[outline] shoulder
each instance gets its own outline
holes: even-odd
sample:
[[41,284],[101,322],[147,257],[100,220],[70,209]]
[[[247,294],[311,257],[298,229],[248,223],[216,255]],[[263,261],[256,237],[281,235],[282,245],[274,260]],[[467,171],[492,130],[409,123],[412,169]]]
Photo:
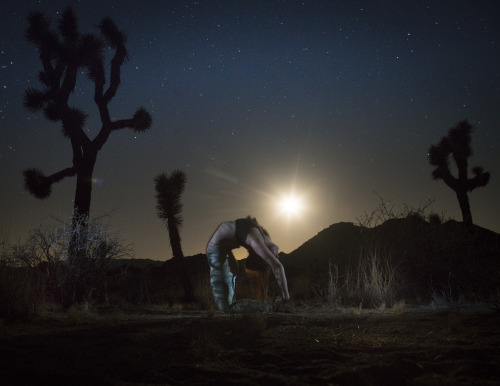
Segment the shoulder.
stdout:
[[223,232],[227,231],[231,231],[235,229],[235,221],[224,221],[219,225],[218,230],[222,231]]

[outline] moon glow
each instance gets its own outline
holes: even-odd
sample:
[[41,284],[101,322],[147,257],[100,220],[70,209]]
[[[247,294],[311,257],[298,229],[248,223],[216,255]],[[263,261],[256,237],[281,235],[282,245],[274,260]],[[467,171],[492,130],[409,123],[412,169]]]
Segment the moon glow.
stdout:
[[288,195],[290,196],[286,196],[281,199],[279,204],[281,211],[289,216],[294,216],[300,214],[300,213],[303,209],[303,204],[300,198],[297,197],[293,195]]

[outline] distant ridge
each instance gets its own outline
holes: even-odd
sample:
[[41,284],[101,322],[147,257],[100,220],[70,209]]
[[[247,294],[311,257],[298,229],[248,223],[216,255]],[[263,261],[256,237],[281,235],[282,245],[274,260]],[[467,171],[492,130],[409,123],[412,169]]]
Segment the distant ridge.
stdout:
[[282,254],[281,257],[286,269],[291,270],[301,270],[307,267],[310,268],[324,269],[324,263],[332,259],[338,261],[348,261],[354,256],[358,254],[360,237],[364,228],[355,225],[349,222],[340,222],[329,226],[304,243],[291,253],[287,254]]

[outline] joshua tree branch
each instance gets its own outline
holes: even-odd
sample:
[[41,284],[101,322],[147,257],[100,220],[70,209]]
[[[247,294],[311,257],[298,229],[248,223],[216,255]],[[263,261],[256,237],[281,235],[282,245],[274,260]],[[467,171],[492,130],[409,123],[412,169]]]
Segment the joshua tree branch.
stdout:
[[450,174],[448,173],[444,174],[439,177],[444,181],[444,183],[448,186],[453,190],[456,191],[458,184],[458,180]]
[[482,172],[484,173],[479,174],[472,178],[468,180],[467,189],[469,191],[471,191],[475,189],[475,188],[482,187],[488,184],[490,177],[490,173],[486,172]]
[[61,96],[63,101],[67,103],[69,99],[71,93],[73,92],[76,85],[77,72],[78,68],[76,65],[71,65],[73,66],[68,67],[65,74],[66,74],[61,87]]
[[112,123],[111,126],[111,131],[120,130],[126,128],[132,128],[134,125],[134,119],[122,119],[124,120],[119,120]]
[[76,175],[76,170],[74,166],[73,167],[69,167],[46,177],[51,184],[56,183],[60,181],[66,177],[70,177]]
[[107,105],[115,95],[119,85],[121,81],[120,76],[121,71],[121,67],[125,60],[126,56],[126,50],[124,46],[120,44],[117,48],[114,56],[111,62],[110,85],[104,95],[104,100]]

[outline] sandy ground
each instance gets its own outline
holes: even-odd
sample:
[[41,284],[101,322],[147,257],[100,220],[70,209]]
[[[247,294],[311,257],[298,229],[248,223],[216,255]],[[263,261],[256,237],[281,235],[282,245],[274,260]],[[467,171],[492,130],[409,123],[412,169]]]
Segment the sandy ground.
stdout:
[[351,385],[500,385],[500,310],[484,305],[457,309],[407,308],[399,315],[390,310],[365,311],[360,314],[316,308],[302,309],[295,314],[262,314],[231,316],[217,313],[211,315],[204,311],[164,311],[141,309],[107,310],[99,314],[51,315],[29,323],[1,323],[0,328],[0,385],[48,384],[81,385],[182,384],[297,385],[328,384]]

